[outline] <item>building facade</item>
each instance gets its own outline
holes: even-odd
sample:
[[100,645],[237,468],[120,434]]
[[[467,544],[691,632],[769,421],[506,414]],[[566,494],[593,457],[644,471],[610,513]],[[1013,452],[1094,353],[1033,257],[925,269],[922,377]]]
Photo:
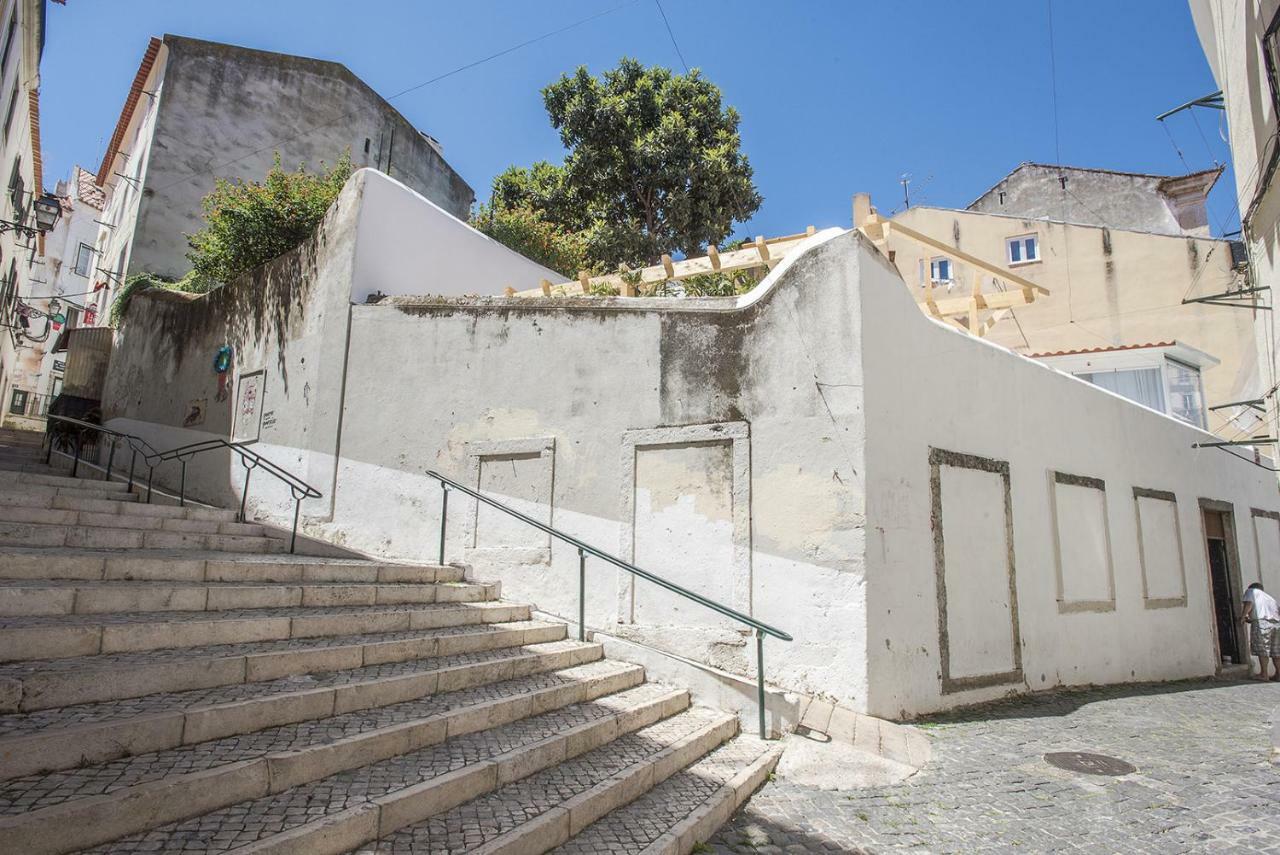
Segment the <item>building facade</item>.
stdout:
[[[1243,238],[1250,272],[1251,297],[1261,306],[1273,307],[1280,278],[1280,191],[1275,178],[1280,165],[1280,0],[1190,0],[1191,11],[1204,53],[1220,91],[1201,100],[1210,104],[1217,102],[1224,109],[1232,155]],[[1277,365],[1277,349],[1280,339],[1273,311],[1258,311],[1249,341],[1257,348],[1263,379],[1261,392],[1266,415],[1263,433],[1275,438],[1280,413],[1275,392],[1280,375]]]
[[[1182,302],[1186,299],[1243,288],[1248,277],[1233,255],[1231,242],[1207,235],[1203,201],[1218,171],[1181,176],[1155,176],[1024,164],[964,210],[916,206],[893,219],[944,244],[1011,271],[1051,292],[1013,310],[985,335],[992,341],[1022,354],[1077,352],[1177,341],[1213,357],[1201,367],[1208,429],[1233,433],[1253,427],[1256,411],[1247,407],[1213,410],[1208,408],[1260,395],[1266,382],[1253,341],[1254,313],[1240,308]],[[971,295],[976,275],[983,293],[998,293],[1009,286],[938,250],[891,232],[887,242],[896,266],[918,302],[925,302],[928,285],[938,297]],[[1064,177],[1068,206],[1061,208]]]
[[472,190],[444,159],[436,141],[414,127],[384,99],[341,64],[168,35],[149,42],[95,179],[109,196],[98,244],[98,270],[113,292],[131,274],[146,272],[177,279],[189,271],[187,236],[203,227],[201,201],[220,180],[261,180],[277,159],[289,170],[303,164],[316,171],[349,151],[354,167],[370,166],[393,176],[456,217],[466,219],[475,196]]
[[[27,226],[33,223],[32,202],[43,192],[39,130],[39,70],[44,41],[45,13],[44,0],[11,0],[0,5],[0,99],[3,121],[0,127],[0,166],[7,178],[6,192],[0,203],[0,219]],[[9,228],[0,233],[0,369],[0,406],[4,407],[0,422],[3,426],[24,426],[22,415],[38,390],[32,373],[39,365],[39,343],[32,340],[23,322],[32,288],[41,284],[42,239]]]

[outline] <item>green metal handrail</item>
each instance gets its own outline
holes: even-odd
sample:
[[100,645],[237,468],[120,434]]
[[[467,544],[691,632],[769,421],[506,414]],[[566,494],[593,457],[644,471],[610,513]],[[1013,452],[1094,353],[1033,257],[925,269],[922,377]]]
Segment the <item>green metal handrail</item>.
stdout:
[[440,482],[442,490],[442,504],[439,543],[439,563],[444,566],[448,499],[449,490],[456,490],[521,521],[577,549],[579,557],[578,639],[585,642],[585,577],[586,557],[590,555],[606,562],[752,628],[755,632],[757,653],[757,693],[759,728],[760,738],[766,738],[763,650],[764,635],[769,635],[784,641],[794,641],[790,634],[690,590],[586,543],[560,530],[536,520],[436,472],[428,470],[426,475]]

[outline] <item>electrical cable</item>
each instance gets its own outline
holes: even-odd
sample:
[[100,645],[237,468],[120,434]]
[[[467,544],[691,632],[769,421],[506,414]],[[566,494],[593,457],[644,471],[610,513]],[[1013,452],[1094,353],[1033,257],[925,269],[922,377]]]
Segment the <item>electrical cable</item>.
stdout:
[[678,57],[685,70],[686,75],[690,73],[689,67],[683,56],[682,52],[678,44],[672,28],[660,1],[662,0],[653,0],[657,6],[666,28],[673,46]]

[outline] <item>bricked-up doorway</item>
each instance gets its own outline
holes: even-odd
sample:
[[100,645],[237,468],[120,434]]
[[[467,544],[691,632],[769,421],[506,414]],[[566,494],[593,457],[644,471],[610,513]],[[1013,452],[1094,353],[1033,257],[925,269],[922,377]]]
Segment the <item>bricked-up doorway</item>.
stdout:
[[1239,559],[1232,513],[1230,504],[1200,499],[1206,548],[1215,636],[1221,664],[1225,665],[1245,663],[1247,654],[1244,645],[1245,638],[1238,620],[1241,609]]

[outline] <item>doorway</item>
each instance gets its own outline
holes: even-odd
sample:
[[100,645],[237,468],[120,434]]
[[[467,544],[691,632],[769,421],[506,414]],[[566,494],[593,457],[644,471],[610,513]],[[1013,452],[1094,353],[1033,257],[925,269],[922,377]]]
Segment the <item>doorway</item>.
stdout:
[[1206,548],[1210,586],[1212,613],[1217,648],[1221,665],[1239,665],[1247,662],[1244,636],[1238,617],[1241,611],[1239,561],[1232,509],[1229,503],[1200,499]]

